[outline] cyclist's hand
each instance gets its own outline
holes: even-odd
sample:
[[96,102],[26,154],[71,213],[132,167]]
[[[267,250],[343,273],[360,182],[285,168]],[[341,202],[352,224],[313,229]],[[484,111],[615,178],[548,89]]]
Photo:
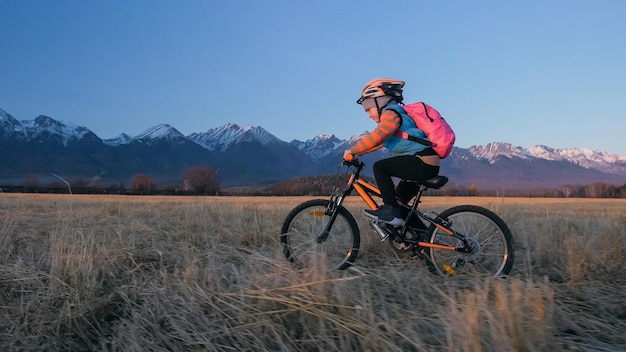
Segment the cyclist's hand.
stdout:
[[354,159],[354,155],[349,151],[351,150],[345,150],[343,157],[344,160],[348,161],[352,161]]

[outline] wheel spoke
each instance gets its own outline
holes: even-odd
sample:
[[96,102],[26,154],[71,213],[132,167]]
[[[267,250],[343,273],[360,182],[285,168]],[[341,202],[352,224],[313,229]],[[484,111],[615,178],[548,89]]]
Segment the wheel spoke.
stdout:
[[[474,206],[460,206],[446,210],[440,215],[448,220],[455,232],[465,236],[469,252],[457,252],[431,248],[430,253],[433,264],[438,271],[443,274],[466,275],[474,273],[491,275],[496,276],[509,273],[513,260],[512,253],[512,238],[510,232],[502,220],[494,214],[486,209]],[[432,237],[431,242],[458,247],[464,247],[463,243],[454,237],[443,233],[436,230]]]
[[331,229],[324,241],[318,243],[318,238],[326,229],[327,224],[332,219],[325,211],[328,205],[329,200],[314,200],[303,203],[295,208],[288,216],[283,225],[281,240],[286,257],[300,267],[312,265],[323,265],[329,269],[344,269],[354,261],[358,252],[360,240],[357,224],[351,214],[343,207],[336,208],[337,214]]

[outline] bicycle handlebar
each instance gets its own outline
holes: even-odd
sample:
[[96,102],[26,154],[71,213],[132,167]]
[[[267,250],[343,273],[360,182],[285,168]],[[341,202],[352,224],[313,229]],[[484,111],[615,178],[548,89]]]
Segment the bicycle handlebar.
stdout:
[[361,168],[364,166],[364,163],[362,162],[355,156],[350,160],[342,160],[340,166],[352,166],[356,167]]

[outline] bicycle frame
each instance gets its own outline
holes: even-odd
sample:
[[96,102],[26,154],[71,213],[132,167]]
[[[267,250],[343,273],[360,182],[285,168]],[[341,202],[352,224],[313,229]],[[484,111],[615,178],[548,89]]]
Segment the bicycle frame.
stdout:
[[[382,198],[379,188],[360,178],[360,173],[365,164],[357,160],[344,161],[342,165],[352,166],[356,168],[348,180],[346,189],[339,195],[332,195],[331,198],[333,207],[337,207],[341,205],[344,199],[351,194],[354,189],[357,193],[370,208],[374,210],[378,208],[378,204],[372,196]],[[467,251],[467,244],[465,236],[458,234],[443,223],[444,221],[438,217],[432,218],[420,211],[418,208],[422,194],[428,188],[421,184],[412,206],[408,204],[401,205],[411,210],[411,215],[415,215],[433,225],[446,234],[455,237],[466,245],[460,248],[420,241],[415,242],[419,246],[454,251]],[[332,217],[322,234],[318,237],[318,241],[322,243],[328,235],[329,231],[333,224],[336,216],[336,210],[327,208],[327,212],[332,212]],[[409,230],[405,223],[400,234],[404,235]]]

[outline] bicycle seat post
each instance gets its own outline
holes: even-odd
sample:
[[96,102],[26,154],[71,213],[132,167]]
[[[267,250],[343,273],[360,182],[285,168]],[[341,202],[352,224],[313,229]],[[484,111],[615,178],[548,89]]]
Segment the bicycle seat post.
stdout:
[[410,207],[414,210],[418,208],[418,207],[421,202],[421,198],[424,192],[428,187],[424,186],[425,185],[420,185],[417,193],[414,198],[414,202],[412,206]]

